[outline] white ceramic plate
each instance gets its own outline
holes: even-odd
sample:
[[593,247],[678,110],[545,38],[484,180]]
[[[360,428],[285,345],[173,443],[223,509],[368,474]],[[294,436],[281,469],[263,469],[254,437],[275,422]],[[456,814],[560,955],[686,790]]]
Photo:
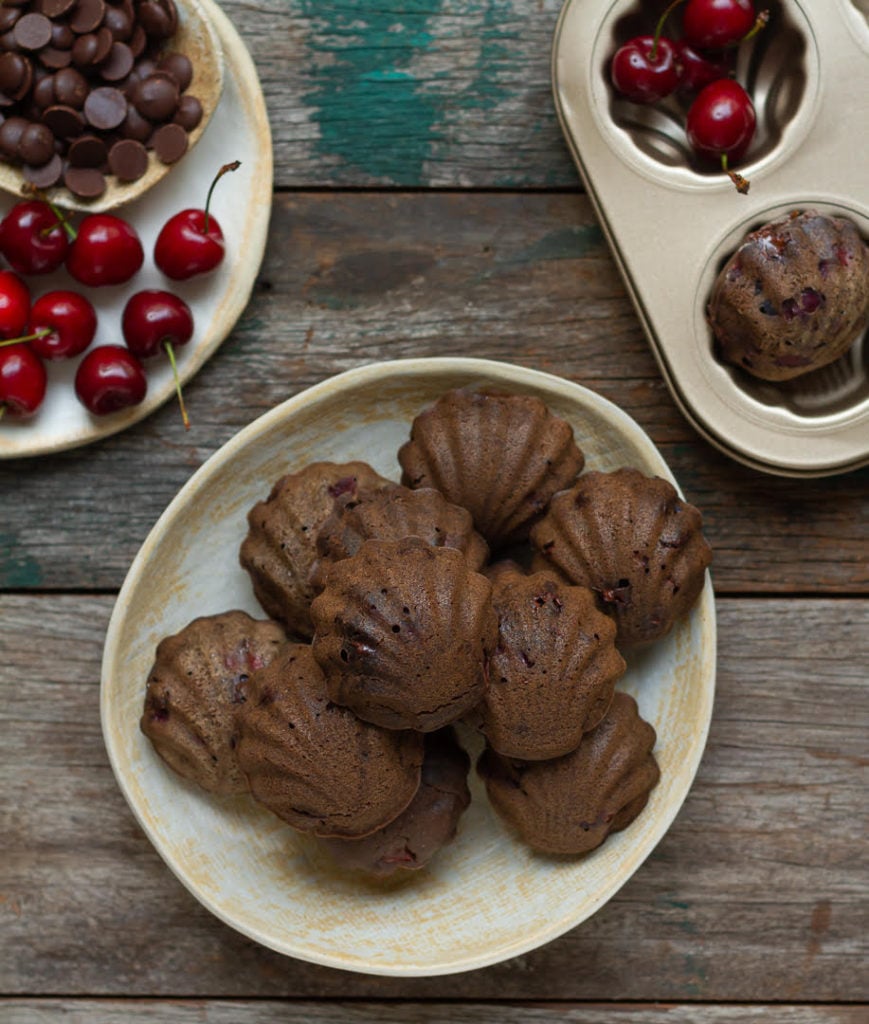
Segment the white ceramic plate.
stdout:
[[[188,381],[228,335],[247,304],[265,249],[272,194],[272,160],[271,139],[265,104],[251,57],[229,20],[213,0],[199,0],[220,39],[226,60],[222,97],[200,141],[166,177],[135,202],[116,212],[132,223],[141,237],[146,256],[143,268],[128,284],[93,290],[79,285],[62,269],[54,274],[27,278],[33,298],[57,288],[71,288],[89,296],[97,311],[99,324],[94,344],[122,343],[120,324],[122,311],[129,296],[142,289],[161,288],[178,293],[192,308],[195,326],[193,339],[177,352],[181,381]],[[150,414],[175,394],[169,361],[161,358],[147,361],[148,393],[140,405],[105,417],[92,417],[75,397],[73,382],[78,359],[47,362],[49,381],[46,400],[35,416],[23,421],[7,415],[0,419],[0,458],[34,456],[81,446],[120,431]],[[215,190],[212,209],[221,226],[227,243],[227,256],[214,274],[184,282],[170,282],[153,265],[153,247],[162,224],[180,209],[204,206],[207,189],[218,168],[236,158],[243,162],[238,171],[224,177]],[[13,198],[4,196],[0,205],[0,217],[13,205]]]
[[247,797],[214,798],[178,777],[159,759],[138,729],[146,679],[158,640],[197,616],[239,607],[262,617],[237,558],[249,507],[266,496],[274,479],[313,460],[365,459],[386,477],[399,478],[396,454],[417,411],[450,388],[480,383],[537,395],[572,424],[589,468],[612,469],[626,464],[672,480],[672,475],[649,438],[624,412],[587,389],[550,375],[485,360],[445,358],[378,363],[337,376],[294,397],[245,428],[201,467],[162,515],[134,561],[118,599],[108,631],[102,670],[101,710],[104,738],[119,785],[143,829],[173,872],[202,903],[234,929],[279,952],[337,968],[387,975],[436,975],[478,968],[525,952],[569,930],[602,906],[632,875],[667,830],[688,792],[704,747],[713,701],[716,638],[713,590],[708,580],[698,605],[667,639],[631,661],[621,687],[638,698],[641,712],[656,727],[662,777],[645,811],[630,827],[581,860],[555,860],[534,855],[508,834],[492,813],[479,780],[472,774],[473,803],[461,822],[457,840],[426,869],[398,883],[376,887],[330,869],[316,854],[314,845]]

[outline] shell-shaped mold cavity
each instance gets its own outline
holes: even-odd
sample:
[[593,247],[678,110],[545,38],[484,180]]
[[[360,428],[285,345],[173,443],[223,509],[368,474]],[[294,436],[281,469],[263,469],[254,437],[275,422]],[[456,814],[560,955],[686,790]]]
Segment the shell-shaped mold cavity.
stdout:
[[593,590],[600,609],[613,617],[617,626],[617,644],[647,644],[668,634],[675,621],[688,612],[701,593],[712,552],[701,531],[703,518],[697,508],[682,500],[668,480],[646,476],[635,469],[623,468],[611,473],[595,472],[585,473],[572,488],[554,497],[546,517],[532,530],[532,543],[537,551],[570,582]]
[[295,473],[284,476],[275,483],[267,499],[256,504],[248,513],[249,530],[240,550],[240,564],[250,575],[256,598],[269,616],[283,622],[292,633],[305,638],[311,637],[310,604],[316,592],[310,578],[317,562],[316,541],[320,529],[339,504],[355,497],[360,486],[372,490],[392,484],[363,462],[336,463],[314,462]]
[[312,604],[314,656],[325,673],[328,693],[333,701],[349,708],[366,721],[392,729],[436,730],[460,718],[481,700],[486,686],[488,657],[497,640],[497,618],[491,603],[491,585],[485,577],[469,569],[464,556],[454,548],[434,548],[414,537],[399,541],[366,540],[356,555],[329,566],[324,573],[324,589]]
[[591,590],[558,582],[553,572],[542,572],[527,576],[508,565],[492,573],[494,606],[499,618],[499,641],[490,660],[488,690],[474,717],[490,746],[505,756],[527,760],[552,759],[568,753],[578,746],[583,734],[600,723],[612,700],[615,684],[625,671],[625,662],[615,647],[616,624],[598,609]]
[[447,393],[413,420],[410,440],[404,444],[397,455],[403,470],[402,483],[413,488],[432,487],[442,492],[448,500],[469,510],[477,529],[494,549],[526,539],[531,525],[543,513],[553,493],[570,485],[584,466],[584,455],[576,445],[571,424],[552,414],[538,397],[459,389]]
[[237,761],[237,715],[245,700],[245,690],[249,677],[270,663],[286,640],[283,628],[275,622],[256,620],[243,611],[236,610],[195,619],[179,632],[162,640],[157,647],[155,661],[148,676],[141,727],[162,759],[176,772],[215,794],[245,793],[248,787]]
[[332,859],[342,868],[359,871],[374,878],[385,878],[400,872],[418,870],[426,866],[437,852],[455,839],[459,819],[469,805],[470,799],[467,777],[470,765],[469,757],[458,744],[451,728],[425,735],[425,751],[419,789],[408,807],[393,822],[367,837],[355,840],[323,840],[323,844]]
[[335,511],[319,532],[317,544],[321,573],[324,564],[338,561],[356,554],[364,541],[371,539],[398,540],[416,536],[431,546],[455,548],[464,554],[471,569],[480,571],[488,559],[488,544],[474,529],[472,517],[467,510],[447,501],[440,492],[430,488],[414,490],[397,485],[373,491],[360,490],[357,497]]
[[721,270],[713,288],[706,312],[721,357],[764,381],[784,381],[793,379],[836,361],[856,342],[869,323],[869,250],[853,221],[808,210],[794,211],[750,233]]
[[515,830],[527,845],[545,854],[583,855],[600,845],[609,834],[626,828],[642,810],[661,773],[652,753],[657,738],[653,727],[640,718],[634,698],[617,691],[603,722],[584,736],[578,748],[566,756],[549,761],[527,762],[510,760],[487,748],[478,763],[478,770],[485,782],[489,798],[498,815]]
[[309,645],[287,643],[268,667],[250,678],[247,699],[239,719],[238,759],[254,798],[295,828],[322,837],[359,837],[372,833],[398,816],[408,806],[419,786],[424,740],[417,733],[386,731],[363,721],[328,699],[323,674],[314,659]]

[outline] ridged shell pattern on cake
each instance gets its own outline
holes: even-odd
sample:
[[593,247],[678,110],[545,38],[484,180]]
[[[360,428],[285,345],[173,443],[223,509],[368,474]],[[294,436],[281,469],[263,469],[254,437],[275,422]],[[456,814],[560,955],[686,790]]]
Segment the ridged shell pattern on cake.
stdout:
[[468,511],[447,501],[440,492],[429,488],[414,490],[396,485],[372,491],[360,490],[356,497],[335,511],[319,532],[317,544],[321,573],[324,563],[334,562],[355,555],[364,541],[369,539],[398,540],[416,536],[431,546],[455,548],[464,554],[471,569],[478,572],[488,560],[488,544],[474,529],[472,518]]
[[485,577],[469,569],[463,555],[454,549],[431,547],[415,537],[399,541],[366,540],[354,556],[336,563],[326,569],[323,591],[312,604],[314,656],[324,671],[330,699],[353,710],[360,718],[388,728],[434,731],[458,719],[479,702],[485,689],[488,656],[497,641],[497,618],[491,604],[491,586]]
[[456,390],[447,393],[413,420],[410,439],[399,450],[399,461],[403,470],[402,483],[413,488],[432,487],[442,492],[449,501],[470,510],[476,528],[494,549],[526,539],[531,523],[541,516],[552,494],[570,485],[584,466],[584,456],[575,443],[572,427],[564,420],[551,413],[540,399],[527,395],[511,395],[479,390]]
[[387,731],[364,722],[329,700],[321,671],[313,658],[310,645],[287,644],[269,666],[249,679],[247,700],[239,717],[240,733],[238,757],[254,798],[298,830],[321,836],[358,837],[372,833],[391,821],[407,807],[419,787],[424,739],[416,733]]
[[361,486],[370,490],[392,485],[364,462],[333,463],[315,462],[278,480],[266,500],[258,503],[248,513],[249,530],[240,550],[240,564],[250,575],[256,598],[269,616],[283,622],[294,635],[306,638],[311,637],[310,604],[316,593],[310,579],[316,563],[316,543],[319,530],[335,509],[335,505],[353,498]]
[[493,582],[493,603],[499,618],[499,641],[490,661],[489,688],[478,710],[479,726],[490,746],[505,756],[529,761],[560,757],[578,747],[583,734],[601,722],[612,700],[616,682],[625,671],[625,662],[615,647],[616,624],[596,607],[594,596],[588,589],[558,582],[553,572],[541,572],[528,576],[508,566],[489,574]]
[[810,211],[793,212],[750,233],[717,276],[707,310],[708,319],[723,358],[765,381],[786,381],[829,364],[844,354],[869,325],[869,250],[852,221]]
[[358,840],[322,840],[327,852],[339,866],[379,878],[388,877],[402,871],[414,871],[425,867],[438,852],[455,838],[460,817],[469,806],[470,796],[467,780],[470,763],[469,757],[458,744],[451,728],[425,735],[425,752],[419,789],[408,807],[393,822],[369,836]]
[[177,772],[212,793],[226,794],[247,792],[247,784],[236,759],[237,715],[245,700],[245,687],[249,677],[269,663],[286,640],[282,627],[275,622],[255,620],[242,611],[236,610],[195,619],[177,634],[163,638],[157,647],[155,661],[148,676],[141,728],[163,760]]
[[627,827],[642,810],[661,773],[652,754],[656,739],[655,729],[640,718],[634,698],[617,691],[603,722],[584,736],[577,750],[563,757],[547,761],[529,762],[513,761],[486,749],[478,764],[479,773],[485,781],[489,798],[498,815],[518,832],[524,842],[537,851],[549,854],[583,854],[599,846],[609,834]]
[[[532,531],[532,546],[570,582],[593,590],[601,610],[612,616],[617,624],[617,644],[646,644],[665,636],[680,617],[688,612],[700,595],[713,554],[702,533],[702,518],[698,509],[681,499],[669,482],[657,477],[648,477],[634,469],[623,468],[611,473],[591,472],[584,474],[572,488],[555,496],[545,517]],[[545,564],[538,557],[533,566]]]

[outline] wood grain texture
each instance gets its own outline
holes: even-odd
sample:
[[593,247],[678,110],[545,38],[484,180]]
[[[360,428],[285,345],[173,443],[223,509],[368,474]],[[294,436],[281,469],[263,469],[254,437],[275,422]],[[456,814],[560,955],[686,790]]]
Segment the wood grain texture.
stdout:
[[869,470],[818,481],[791,481],[760,474],[736,464],[699,438],[682,418],[665,387],[586,198],[577,195],[344,193],[276,196],[268,250],[254,298],[232,335],[185,390],[193,428],[186,434],[173,402],[131,429],[85,448],[38,459],[0,462],[0,589],[116,589],[155,519],[194,470],[241,427],[300,390],[345,369],[384,359],[442,355],[478,355],[556,373],[592,388],[630,413],[660,447],[689,499],[701,508],[715,553],[713,576],[718,592],[868,592],[869,583]]
[[114,782],[100,737],[97,684],[103,636],[112,605],[110,597],[63,595],[8,595],[0,599],[0,769],[5,783],[0,799],[3,856],[0,860],[0,990],[8,995],[371,998],[740,1001],[865,1001],[869,995],[865,970],[869,913],[865,878],[869,864],[863,829],[867,762],[865,740],[869,715],[864,669],[869,662],[869,600],[724,600],[719,603],[721,670],[709,744],[695,784],[673,827],[643,867],[613,900],[583,926],[531,954],[470,974],[431,979],[388,979],[348,974],[280,957],[218,923],[173,878],[137,827]]
[[156,1001],[66,1000],[0,1000],[0,1019],[6,1024],[47,1024],[61,1018],[68,1024],[116,1024],[122,1020],[131,1024],[325,1024],[492,1024],[493,1020],[503,1024],[610,1024],[615,1021],[625,1024],[862,1024],[866,1019],[867,1006],[816,1006],[758,1005],[734,1006],[680,1005],[653,1006],[635,1005],[549,1003],[519,1006],[500,1003],[404,1003],[338,1002],[332,1003],[259,1001],[253,1004],[237,1001]]
[[272,124],[277,186],[298,188],[338,186],[532,187],[578,187],[578,179],[560,132],[551,93],[550,60],[553,32],[563,0],[380,0],[376,4],[344,0],[220,0],[251,52],[259,73]]

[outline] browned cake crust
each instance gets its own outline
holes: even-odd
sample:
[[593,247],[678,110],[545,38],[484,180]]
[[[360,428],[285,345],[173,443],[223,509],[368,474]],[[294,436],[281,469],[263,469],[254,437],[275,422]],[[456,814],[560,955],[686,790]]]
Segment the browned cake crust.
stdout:
[[499,641],[490,661],[490,684],[483,701],[472,718],[486,736],[490,746],[505,756],[527,760],[551,759],[568,753],[578,746],[583,734],[599,724],[612,700],[615,684],[625,670],[625,662],[615,647],[616,624],[596,607],[594,595],[588,589],[559,582],[551,571],[527,576],[508,565],[489,574],[493,581],[493,603],[499,618]]
[[537,851],[549,854],[584,854],[600,845],[610,833],[623,829],[641,812],[660,774],[652,752],[656,739],[655,729],[640,718],[634,698],[617,691],[603,722],[584,736],[577,750],[556,760],[533,762],[512,761],[486,749],[478,764],[478,772],[485,781],[491,803],[500,817],[517,831],[524,842]]
[[286,638],[282,627],[275,622],[255,620],[244,612],[236,610],[195,619],[178,633],[163,639],[157,647],[155,661],[147,680],[141,728],[163,760],[179,774],[199,784],[206,791],[222,794],[247,792],[247,783],[239,768],[235,748],[237,737],[237,713],[245,699],[245,685],[250,675],[269,664]]
[[697,600],[705,583],[705,571],[712,559],[711,549],[702,534],[702,516],[696,508],[681,499],[669,481],[645,475],[634,469],[621,469],[611,473],[591,472],[584,474],[573,487],[554,498],[544,519],[532,530],[532,543],[537,551],[569,581],[594,591],[600,609],[613,617],[617,625],[617,644],[646,644],[665,636],[680,617],[688,612]]
[[485,577],[470,570],[463,555],[453,548],[432,548],[414,537],[400,541],[367,540],[354,556],[331,565],[324,574],[324,588],[311,607],[315,631],[312,652],[325,673],[330,699],[353,710],[363,719],[391,729],[417,729],[428,733],[460,718],[481,699],[486,685],[486,664],[497,640],[497,618],[491,604],[491,586]]
[[357,837],[367,835],[393,820],[406,808],[418,788],[423,754],[423,739],[419,734],[384,730],[359,720],[354,714],[332,703],[326,694],[323,676],[312,655],[310,645],[286,644],[272,663],[249,679],[247,700],[239,717],[238,759],[256,799],[296,829],[326,837]]
[[309,606],[316,592],[310,578],[316,562],[316,542],[320,528],[333,512],[336,504],[353,498],[361,486],[372,490],[391,484],[364,462],[335,463],[315,461],[298,472],[284,476],[275,483],[267,499],[256,504],[248,514],[249,531],[240,549],[240,564],[250,575],[256,598],[269,616],[284,623],[292,634],[308,638],[312,635]]
[[414,490],[398,485],[371,491],[360,489],[356,497],[345,503],[332,514],[319,532],[317,546],[321,570],[325,564],[338,561],[356,554],[364,541],[369,539],[400,540],[409,537],[418,537],[430,546],[455,548],[464,554],[471,569],[478,572],[488,560],[488,544],[474,529],[471,515],[467,510],[447,501],[440,492],[429,488]]
[[786,381],[831,363],[847,351],[869,324],[869,250],[852,221],[810,211],[790,213],[749,234],[721,271],[715,283],[706,312],[722,358],[767,381]]
[[408,807],[393,822],[367,837],[355,840],[323,840],[324,845],[333,860],[343,868],[357,870],[373,877],[384,878],[403,870],[417,871],[427,865],[435,854],[454,839],[459,819],[470,803],[467,776],[470,764],[468,756],[457,743],[451,729],[426,734],[425,739],[425,752],[419,789]]
[[571,425],[551,413],[538,397],[472,390],[450,391],[413,419],[410,440],[401,447],[398,457],[403,470],[402,483],[413,488],[432,487],[442,492],[448,500],[469,510],[476,528],[494,549],[526,539],[532,523],[541,515],[553,493],[570,485],[584,466],[584,456],[575,443]]

